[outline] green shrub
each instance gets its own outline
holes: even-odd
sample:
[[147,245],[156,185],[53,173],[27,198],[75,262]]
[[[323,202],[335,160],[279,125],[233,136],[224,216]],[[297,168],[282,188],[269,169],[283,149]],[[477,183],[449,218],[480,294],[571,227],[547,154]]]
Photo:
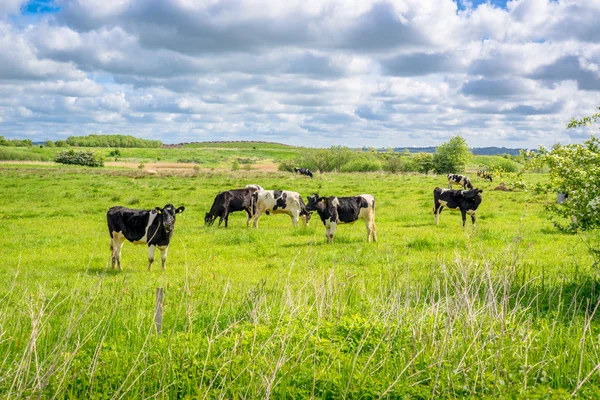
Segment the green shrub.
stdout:
[[0,160],[7,161],[22,161],[26,160],[33,161],[41,161],[43,156],[28,152],[21,152],[16,149],[6,148],[0,148]]
[[0,146],[22,147],[28,147],[32,146],[32,141],[29,139],[22,139],[24,140],[16,139],[6,139],[2,136],[0,136]]
[[82,136],[72,136],[67,138],[66,143],[72,146],[89,147],[109,147],[132,148],[157,148],[161,146],[162,142],[158,140],[148,140],[126,135],[102,135],[92,134],[94,135]]
[[57,140],[55,143],[56,147],[67,147],[68,145],[68,143],[64,140]]
[[341,172],[373,172],[381,170],[382,168],[381,162],[377,159],[373,158],[364,158],[360,157],[362,158],[357,158],[345,164],[341,168]]
[[278,169],[279,171],[294,172],[295,164],[294,162],[289,160],[284,160],[286,161],[283,161],[279,164]]
[[238,171],[240,168],[239,162],[236,160],[234,160],[232,164],[231,170],[234,171]]
[[69,151],[64,151],[57,154],[53,160],[57,163],[68,164],[81,165],[93,167],[100,167],[104,165],[102,157],[98,154],[92,152],[86,151],[81,151],[67,150]]

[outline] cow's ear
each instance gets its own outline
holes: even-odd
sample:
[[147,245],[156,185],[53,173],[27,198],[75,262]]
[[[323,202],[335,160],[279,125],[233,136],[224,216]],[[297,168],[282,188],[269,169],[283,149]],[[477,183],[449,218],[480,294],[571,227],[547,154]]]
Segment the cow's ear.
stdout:
[[186,207],[182,206],[176,209],[176,213],[181,213],[186,209],[184,208]]
[[155,207],[155,211],[159,214],[162,214],[162,209],[159,207]]

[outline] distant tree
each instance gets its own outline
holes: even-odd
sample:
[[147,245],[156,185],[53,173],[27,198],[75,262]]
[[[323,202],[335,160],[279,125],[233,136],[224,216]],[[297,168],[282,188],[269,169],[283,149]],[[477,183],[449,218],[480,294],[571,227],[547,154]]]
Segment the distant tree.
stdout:
[[158,140],[148,140],[125,135],[101,135],[93,134],[86,136],[72,136],[67,138],[67,143],[72,146],[87,147],[105,147],[128,148],[157,148],[161,146],[162,142]]
[[47,147],[55,147],[55,143],[50,140],[46,140],[45,144],[43,144]]
[[433,156],[433,163],[435,172],[439,174],[450,173],[458,173],[463,172],[471,154],[469,147],[464,138],[460,136],[454,136],[448,141],[437,147],[434,155]]
[[56,147],[67,147],[68,145],[68,143],[64,140],[57,140],[55,143]]

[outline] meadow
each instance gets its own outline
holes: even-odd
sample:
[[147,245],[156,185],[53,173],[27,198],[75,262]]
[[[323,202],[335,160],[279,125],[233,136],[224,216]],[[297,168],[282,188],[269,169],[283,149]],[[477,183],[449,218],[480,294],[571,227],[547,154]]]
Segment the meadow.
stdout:
[[[475,186],[485,189],[476,227],[461,228],[460,212],[443,210],[438,227],[433,224],[433,187],[446,185],[445,176],[377,173],[317,174],[313,180],[288,173],[230,172],[202,172],[149,174],[133,169],[1,164],[0,169],[0,261],[0,393],[3,398],[330,398],[545,398],[600,398],[600,326],[596,315],[600,292],[597,270],[580,237],[557,232],[543,208],[557,195],[522,191],[506,192],[490,190],[496,185],[473,178]],[[231,215],[228,229],[204,226],[203,219],[218,192],[252,183],[271,188],[339,196],[369,193],[375,196],[378,243],[366,243],[365,224],[343,225],[337,228],[334,244],[327,246],[323,226],[315,213],[308,227],[293,229],[287,215],[262,216],[258,230],[247,228],[243,212]],[[187,208],[177,219],[165,272],[157,262],[148,273],[146,247],[124,243],[122,272],[111,270],[106,211],[113,204],[148,209],[170,203]],[[164,318],[161,335],[156,334],[154,319],[156,288],[164,287]],[[531,183],[544,182],[545,175],[531,173],[524,178]]]

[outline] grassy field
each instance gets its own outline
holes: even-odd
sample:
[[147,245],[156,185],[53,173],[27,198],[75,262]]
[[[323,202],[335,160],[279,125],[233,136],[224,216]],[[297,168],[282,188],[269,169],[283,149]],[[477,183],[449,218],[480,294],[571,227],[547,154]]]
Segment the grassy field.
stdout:
[[[3,227],[0,237],[0,298],[0,396],[7,398],[292,398],[569,398],[573,393],[583,398],[600,397],[600,328],[596,314],[600,292],[596,269],[579,237],[558,233],[548,220],[543,205],[555,200],[553,194],[490,191],[493,185],[474,178],[474,185],[485,188],[476,226],[462,230],[460,212],[444,210],[438,227],[433,224],[433,187],[445,185],[445,176],[370,174],[323,174],[310,179],[289,174],[248,172],[145,175],[136,170],[94,169],[59,166],[0,165],[0,217]],[[243,213],[232,214],[229,229],[203,226],[203,218],[217,192],[251,183],[308,194],[337,195],[373,194],[377,198],[376,219],[379,242],[367,244],[364,223],[338,227],[334,245],[327,245],[323,227],[315,213],[308,228],[293,229],[288,216],[263,216],[258,230],[247,229]],[[178,217],[165,271],[146,271],[146,247],[124,244],[122,273],[111,270],[106,211],[111,205],[150,208],[167,204],[185,205],[186,211]],[[156,287],[165,288],[163,333],[156,335],[153,321]],[[543,175],[525,175],[529,182],[543,181]]]

